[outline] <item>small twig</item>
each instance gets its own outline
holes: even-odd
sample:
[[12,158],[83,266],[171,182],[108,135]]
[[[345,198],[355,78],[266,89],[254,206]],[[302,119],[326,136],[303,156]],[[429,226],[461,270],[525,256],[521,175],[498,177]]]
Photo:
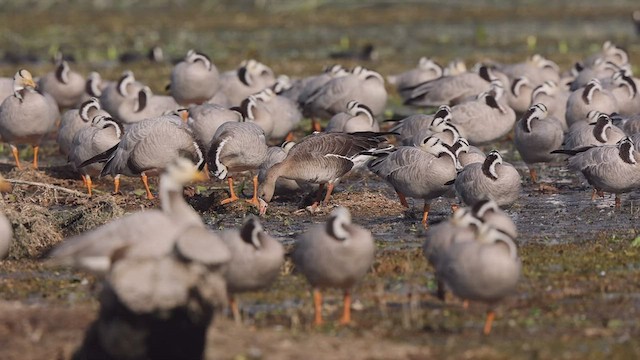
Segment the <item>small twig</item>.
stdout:
[[63,187],[55,185],[45,183],[20,180],[12,179],[5,179],[9,182],[15,184],[21,184],[26,185],[37,186],[60,191],[66,192],[77,196],[84,197],[88,197],[88,194],[87,194]]

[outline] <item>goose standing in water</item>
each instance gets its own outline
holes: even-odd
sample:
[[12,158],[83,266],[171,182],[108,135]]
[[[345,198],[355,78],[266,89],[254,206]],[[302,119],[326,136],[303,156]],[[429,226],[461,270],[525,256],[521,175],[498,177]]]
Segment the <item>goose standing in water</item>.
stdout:
[[329,200],[335,184],[354,167],[363,166],[372,156],[363,154],[377,149],[386,139],[383,133],[363,132],[359,133],[315,133],[304,138],[292,147],[283,161],[274,165],[267,171],[264,182],[259,186],[259,193],[262,200],[260,214],[266,213],[267,203],[273,199],[276,182],[280,177],[312,183],[319,184],[318,197],[310,209],[315,210],[320,202],[322,191],[325,184],[327,185],[327,192],[323,202],[326,206]]
[[518,256],[516,245],[511,237],[484,223],[472,241],[460,241],[452,243],[438,264],[437,274],[457,296],[465,300],[486,302],[489,306],[483,332],[486,336],[490,333],[495,316],[494,307],[497,302],[514,291],[521,275],[521,262]]
[[226,230],[221,233],[221,237],[231,253],[231,258],[225,273],[225,277],[230,306],[235,320],[240,322],[240,313],[234,295],[241,292],[249,292],[265,288],[271,285],[280,273],[281,268],[284,263],[284,249],[280,242],[266,233],[257,217],[252,215],[246,218],[241,228],[237,229]]
[[0,106],[0,139],[10,144],[17,168],[21,169],[18,153],[17,144],[32,144],[34,154],[33,167],[38,169],[38,153],[40,143],[45,135],[54,127],[59,115],[57,107],[50,99],[36,91],[36,85],[30,73],[26,69],[21,69],[14,75],[14,94],[4,100]]
[[492,199],[500,206],[505,206],[514,203],[519,197],[522,190],[520,174],[517,171],[511,164],[503,162],[502,157],[498,151],[492,150],[487,156],[483,163],[473,163],[465,166],[455,179],[454,185],[456,192],[464,203],[468,205],[474,204],[478,201],[486,199]]
[[452,189],[450,184],[456,177],[456,170],[460,166],[454,153],[436,137],[426,137],[419,146],[404,146],[377,153],[378,158],[370,162],[368,166],[370,170],[390,183],[397,193],[403,206],[409,207],[405,197],[410,197],[424,200],[422,223],[426,228],[430,207],[430,201],[446,193]]
[[[208,168],[215,176],[222,180],[227,179],[230,193],[229,198],[222,200],[221,205],[230,203],[240,199],[236,194],[233,185],[233,175],[239,172],[255,170],[266,160],[268,147],[267,146],[265,133],[263,129],[255,123],[242,121],[243,122],[224,122],[216,131],[211,142],[207,156]],[[253,176],[253,184],[254,190],[252,199],[247,201],[259,208],[258,191],[258,181],[257,174]]]
[[[179,157],[189,156],[200,168],[204,167],[204,158],[201,148],[194,139],[192,133],[182,119],[176,115],[165,115],[155,118],[145,119],[129,127],[122,137],[119,143],[106,151],[83,162],[80,166],[81,167],[97,162],[106,162],[99,176],[110,175],[140,176],[146,191],[147,199],[155,199],[148,186],[148,176],[159,174],[169,163]],[[119,188],[119,181],[116,181],[116,193]]]
[[314,324],[319,325],[323,324],[322,311],[322,290],[326,288],[339,288],[344,291],[343,314],[340,320],[340,324],[349,324],[351,320],[351,291],[353,287],[366,273],[370,268],[374,260],[375,252],[375,243],[370,231],[358,225],[352,223],[351,215],[347,208],[339,207],[332,211],[326,224],[319,224],[313,226],[297,238],[296,245],[292,255],[293,262],[300,271],[306,278],[312,287],[315,313]]
[[[92,194],[92,181],[91,177],[99,175],[102,169],[101,164],[91,164],[83,167],[79,167],[84,161],[104,152],[115,146],[120,142],[123,130],[120,124],[116,123],[112,118],[102,115],[96,115],[91,122],[90,126],[80,129],[75,135],[70,147],[69,160],[76,171],[80,172],[84,183],[87,188],[90,197]],[[114,179],[114,192],[119,191],[115,186],[119,181],[118,174]]]
[[213,97],[219,88],[219,75],[218,70],[207,55],[193,50],[189,50],[184,59],[175,65],[171,73],[170,92],[177,103],[184,106],[191,104],[201,104]]

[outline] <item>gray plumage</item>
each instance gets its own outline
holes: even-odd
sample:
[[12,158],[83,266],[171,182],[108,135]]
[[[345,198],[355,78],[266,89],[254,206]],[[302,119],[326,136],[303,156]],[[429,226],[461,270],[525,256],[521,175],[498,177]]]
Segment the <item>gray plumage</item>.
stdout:
[[259,126],[252,122],[224,122],[216,131],[211,142],[207,158],[209,169],[214,175],[220,179],[225,179],[229,174],[256,169],[265,161],[267,154],[267,148],[265,135],[263,130]]
[[557,149],[562,145],[563,139],[563,132],[561,124],[558,120],[550,116],[545,105],[541,103],[537,103],[532,106],[515,125],[514,138],[515,145],[523,160],[529,167],[530,164],[550,162],[557,160],[557,155],[551,154],[551,151]]
[[271,87],[276,81],[275,76],[271,68],[253,59],[242,61],[238,69],[223,73],[220,77],[220,92],[224,93],[229,103],[236,106],[240,104],[243,99],[268,87]]
[[467,139],[461,137],[450,147],[450,151],[454,153],[460,165],[464,167],[472,163],[481,163],[485,161],[486,156],[482,150],[477,147],[470,145]]
[[220,125],[226,122],[237,122],[242,119],[242,115],[238,112],[216,104],[204,104],[192,106],[188,109],[189,116],[187,123],[193,132],[193,134],[199,143],[203,144],[204,152],[208,153],[210,144],[216,131]]
[[480,219],[475,218],[468,208],[460,208],[454,212],[451,218],[445,220],[429,228],[425,234],[426,238],[422,247],[424,256],[435,269],[439,269],[439,264],[443,259],[450,246],[455,242],[466,241],[473,241],[475,234],[474,227],[479,227],[481,223]]
[[[272,166],[283,161],[286,157],[289,151],[295,144],[295,142],[285,142],[280,146],[272,146],[268,148],[266,159],[260,166],[258,170],[258,182],[263,183],[266,179],[267,172]],[[300,185],[296,180],[287,179],[282,177],[276,180],[275,189],[275,193],[286,194],[302,189]],[[305,182],[300,181],[304,186]]]
[[177,103],[182,105],[197,104],[201,104],[212,98],[219,88],[219,74],[217,68],[206,54],[200,53],[193,50],[189,50],[184,59],[174,66],[171,73],[170,88],[170,93]]
[[352,100],[347,104],[346,111],[334,115],[330,120],[325,130],[327,132],[343,132],[347,133],[367,131],[377,132],[380,130],[379,125],[372,112],[367,106],[356,101]]
[[402,98],[405,99],[409,98],[414,87],[422,83],[439,78],[443,75],[443,68],[431,59],[426,57],[421,57],[418,62],[417,67],[396,75],[391,75],[387,76],[387,81],[392,85],[396,86],[399,93]]
[[41,91],[50,94],[54,99],[60,108],[66,108],[71,107],[79,103],[85,90],[85,81],[83,76],[76,72],[71,70],[67,61],[61,60],[56,66],[55,70],[46,74],[39,79],[38,86]]
[[514,239],[518,237],[518,233],[516,225],[508,214],[498,206],[498,204],[492,200],[486,199],[476,202],[471,208],[472,214],[483,222],[504,233]]
[[545,105],[550,116],[558,120],[562,127],[563,131],[567,131],[568,127],[566,120],[566,109],[567,101],[571,93],[568,89],[564,89],[555,82],[551,81],[547,81],[534,89],[532,93],[531,104],[536,104],[541,103]]
[[611,114],[618,111],[618,105],[614,96],[607,90],[603,89],[601,83],[597,79],[593,79],[585,86],[572,92],[567,101],[566,116],[567,124],[570,128],[574,123],[581,121],[587,121],[589,112],[593,110],[599,111],[606,114]]
[[271,129],[268,134],[270,139],[281,141],[291,132],[295,130],[302,118],[302,114],[297,103],[285,97],[277,95],[269,88],[267,88],[254,95],[255,99],[258,100],[257,107],[263,107],[265,111],[264,115],[269,117],[272,124]]
[[117,82],[110,82],[103,90],[99,98],[102,108],[109,113],[116,116],[122,102],[129,98],[134,98],[138,96],[139,91],[143,89],[144,85],[136,80],[132,71],[126,69]]
[[[10,247],[13,239],[13,231],[12,224],[4,214],[0,213],[0,260],[4,259],[8,256]],[[0,181],[4,181],[2,178]]]
[[[522,77],[526,77],[533,87],[534,87],[546,81],[559,82],[559,69],[558,65],[538,54],[535,54],[523,62],[497,66],[497,70],[509,77],[512,81]],[[528,108],[529,104],[527,104],[522,112]]]
[[128,97],[121,102],[116,113],[112,115],[122,123],[129,125],[138,122],[142,120],[160,116],[179,109],[180,105],[170,96],[162,95],[156,95],[152,93],[149,87],[145,86],[137,93],[137,96]]
[[576,149],[588,146],[598,146],[607,144],[611,145],[616,143],[626,136],[624,131],[613,124],[611,119],[608,115],[594,111],[589,114],[589,118],[596,121],[589,123],[584,121],[578,122],[573,124],[565,136],[563,144],[563,149]]
[[91,122],[89,126],[84,127],[77,131],[73,138],[70,148],[68,159],[76,171],[78,171],[83,175],[95,176],[99,175],[102,169],[101,164],[92,164],[82,167],[79,166],[85,161],[114,147],[121,141],[122,131],[121,125],[117,124],[112,118],[101,115],[96,115]]
[[70,153],[73,140],[75,135],[81,129],[90,126],[93,118],[98,115],[110,116],[107,112],[101,109],[101,106],[97,98],[91,98],[79,106],[79,109],[71,109],[66,111],[62,116],[59,129],[58,128],[57,142],[59,146],[60,153],[63,155],[67,155]]
[[625,116],[632,116],[640,113],[640,95],[638,95],[638,88],[640,85],[640,79],[634,77],[623,70],[614,73],[607,87],[616,99],[619,109],[619,114]]

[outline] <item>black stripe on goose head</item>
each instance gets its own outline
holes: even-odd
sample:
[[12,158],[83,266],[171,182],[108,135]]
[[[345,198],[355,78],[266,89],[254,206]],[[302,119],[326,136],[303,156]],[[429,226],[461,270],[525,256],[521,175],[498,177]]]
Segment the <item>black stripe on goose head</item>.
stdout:
[[117,86],[117,90],[120,95],[124,97],[128,96],[128,88],[127,90],[128,85],[133,83],[135,80],[134,76],[132,71],[128,70],[125,70],[118,81]]
[[628,75],[627,71],[623,69],[616,72],[612,77],[614,83],[621,87],[627,87],[629,91],[629,98],[634,98],[637,94],[637,87],[635,83],[632,78]]
[[606,143],[608,141],[607,130],[612,128],[613,126],[611,118],[606,114],[600,112],[593,129],[593,134],[596,140],[602,143]]
[[474,215],[479,218],[483,218],[487,212],[494,212],[499,208],[496,202],[490,199],[484,199],[478,201],[472,206],[471,211]]
[[109,127],[113,127],[116,133],[116,138],[120,139],[124,130],[123,126],[117,122],[111,117],[102,115],[96,115],[92,120],[92,126],[99,127],[102,129],[105,129]]
[[521,119],[521,125],[523,130],[528,133],[531,133],[532,130],[531,125],[532,121],[536,119],[540,119],[545,118],[548,110],[546,106],[542,103],[537,103],[530,107],[525,113]]
[[251,86],[252,82],[252,80],[246,65],[239,67],[237,71],[237,75],[240,81],[245,85],[249,87]]
[[634,144],[631,138],[627,137],[618,142],[617,146],[619,150],[619,154],[622,160],[628,164],[635,165],[637,162],[635,158],[635,149]]
[[351,223],[351,215],[347,208],[340,206],[331,212],[330,216],[326,224],[326,230],[329,235],[335,239],[339,241],[344,241],[349,237],[349,233],[346,227]]
[[502,164],[502,157],[497,150],[492,150],[487,156],[482,166],[482,171],[484,175],[494,180],[498,180],[498,175],[496,169],[497,164]]
[[212,67],[212,63],[211,60],[208,55],[205,54],[201,52],[195,51],[193,51],[189,57],[189,52],[188,55],[188,60],[192,63],[199,61],[206,67],[207,71],[211,71]]
[[527,77],[522,76],[515,79],[513,81],[510,89],[512,94],[517,97],[521,95],[520,94],[521,90],[524,85],[530,84],[530,82]]
[[97,72],[93,72],[89,74],[85,83],[85,92],[91,96],[96,98],[101,96],[102,95],[102,91],[99,86],[101,81],[99,74]]
[[484,65],[481,65],[478,69],[478,73],[481,78],[488,82],[491,82],[493,79],[493,75],[492,77],[491,71],[488,66]]
[[251,121],[255,120],[255,115],[253,111],[256,108],[257,104],[256,98],[253,96],[249,96],[243,100],[238,108],[232,108],[232,110],[239,111],[243,118],[243,121],[251,120]]
[[70,69],[68,64],[67,61],[61,61],[56,68],[55,72],[55,76],[56,78],[60,83],[67,84],[69,80],[69,73]]
[[133,109],[135,113],[138,113],[142,111],[146,108],[149,99],[152,95],[151,91],[149,87],[145,86],[138,93],[137,101],[136,101],[134,105],[134,109]]
[[592,101],[593,95],[595,91],[601,91],[602,89],[600,82],[596,79],[592,79],[592,80],[588,82],[586,86],[584,88],[582,94],[582,98],[584,102],[588,105],[590,105]]
[[458,157],[463,153],[468,152],[470,149],[470,145],[467,139],[461,137],[457,139],[458,140],[452,144],[454,145],[449,146],[450,151],[454,153],[456,157]]
[[262,226],[258,218],[253,215],[249,215],[242,226],[240,233],[240,237],[244,242],[253,246],[257,249],[261,248],[263,244],[260,238],[260,234],[264,231]]
[[498,103],[495,97],[489,94],[485,94],[484,96],[485,102],[486,105],[490,107],[501,111],[503,110],[501,106]]
[[88,122],[91,120],[89,114],[93,108],[97,111],[101,109],[100,103],[99,102],[97,98],[93,97],[81,104],[79,110],[79,115],[82,120],[86,122]]

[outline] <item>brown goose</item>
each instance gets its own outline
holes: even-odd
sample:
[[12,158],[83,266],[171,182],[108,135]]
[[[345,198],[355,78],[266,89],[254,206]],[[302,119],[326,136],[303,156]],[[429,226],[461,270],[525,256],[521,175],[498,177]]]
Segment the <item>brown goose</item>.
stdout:
[[43,92],[50,94],[54,99],[60,108],[69,108],[79,103],[85,90],[85,81],[82,75],[71,70],[67,61],[61,60],[56,66],[55,71],[47,73],[39,79],[38,88]]
[[[266,160],[268,147],[267,147],[265,134],[262,128],[253,122],[226,122],[219,126],[215,133],[211,142],[207,156],[208,168],[215,176],[222,180],[227,179],[229,187],[230,197],[221,201],[222,205],[237,201],[239,198],[235,193],[233,186],[233,174],[245,171],[255,170]],[[259,206],[258,195],[258,187],[257,174],[253,178],[254,191],[252,199],[247,201],[255,206]]]
[[[87,188],[90,197],[92,194],[92,181],[91,177],[99,175],[102,169],[101,164],[92,164],[82,167],[79,166],[85,161],[112,148],[120,142],[123,130],[120,124],[116,123],[112,118],[100,114],[93,117],[90,126],[82,128],[76,132],[70,147],[69,160],[75,169],[80,172],[84,183]],[[114,177],[114,185],[120,180]],[[114,191],[119,191],[116,187]]]
[[236,322],[240,320],[240,314],[233,295],[238,293],[254,291],[268,287],[278,276],[285,259],[284,249],[280,242],[266,233],[257,217],[251,215],[246,218],[241,228],[237,229],[226,230],[221,233],[221,237],[231,253],[231,259],[226,269],[225,276],[230,305]]
[[296,266],[307,279],[313,289],[315,315],[314,320],[315,325],[323,324],[322,313],[322,289],[333,287],[344,290],[343,314],[339,323],[348,325],[351,321],[351,290],[357,281],[361,279],[370,268],[374,260],[376,246],[370,231],[358,225],[352,223],[350,212],[345,207],[337,207],[331,214],[326,224],[319,224],[312,227],[298,237],[292,256],[293,261]]
[[[172,161],[179,157],[189,156],[200,168],[204,167],[204,157],[200,147],[195,140],[192,133],[182,119],[176,115],[165,115],[155,118],[146,119],[134,124],[128,128],[117,145],[83,162],[80,166],[81,167],[97,162],[106,162],[99,176],[111,175],[140,176],[146,191],[147,199],[154,199],[148,185],[148,176],[157,175]],[[116,193],[120,184],[116,182]]]
[[34,154],[33,168],[38,168],[38,157],[39,145],[43,137],[54,127],[59,115],[57,107],[53,101],[36,91],[36,86],[30,73],[26,69],[21,69],[14,75],[14,94],[4,100],[0,106],[0,139],[10,144],[17,168],[21,169],[16,144],[29,144],[33,146]]
[[377,148],[386,140],[383,133],[361,132],[363,133],[315,133],[304,138],[298,143],[292,147],[284,160],[272,166],[267,172],[265,180],[260,186],[259,193],[262,200],[261,205],[261,214],[266,212],[267,203],[272,200],[277,179],[281,177],[313,183],[321,184],[318,190],[318,198],[311,208],[316,209],[325,183],[327,186],[327,192],[323,203],[327,204],[336,182],[353,168],[357,166],[362,166],[366,160],[371,159],[370,155],[362,154]]
[[219,75],[218,70],[207,55],[193,50],[189,50],[184,59],[174,66],[171,73],[171,81],[169,90],[176,102],[182,105],[197,104],[201,104],[212,98],[219,88]]

